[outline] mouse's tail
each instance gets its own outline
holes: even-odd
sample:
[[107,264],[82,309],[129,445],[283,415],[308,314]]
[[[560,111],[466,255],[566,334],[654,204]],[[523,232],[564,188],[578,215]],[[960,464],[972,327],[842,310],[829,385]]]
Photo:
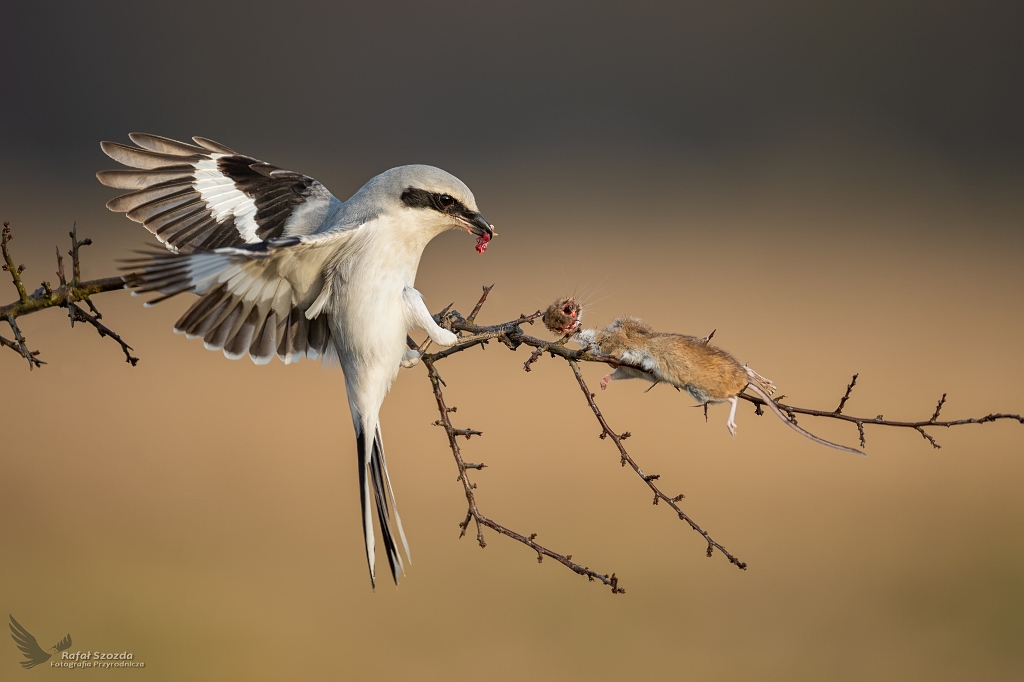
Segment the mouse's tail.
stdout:
[[[773,413],[788,426],[810,440],[822,445],[839,450],[863,456],[866,454],[856,449],[830,442],[817,436],[805,430],[792,421],[778,406],[767,391],[762,388],[760,384],[755,381],[751,381],[747,386],[757,397],[761,398]],[[753,372],[748,369],[748,372]]]

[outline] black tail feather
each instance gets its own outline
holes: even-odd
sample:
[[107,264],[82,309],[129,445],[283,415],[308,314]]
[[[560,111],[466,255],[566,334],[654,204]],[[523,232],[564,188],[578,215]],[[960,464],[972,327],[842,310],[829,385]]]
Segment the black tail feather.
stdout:
[[359,468],[360,502],[364,528],[364,538],[367,548],[368,567],[370,571],[371,583],[375,586],[374,556],[369,548],[374,541],[372,523],[368,518],[369,492],[366,478],[369,473],[369,483],[372,484],[379,525],[391,572],[395,583],[399,583],[400,575],[404,569],[391,525],[390,510],[388,502],[389,491],[386,468],[379,431],[375,432],[373,439],[368,445],[364,430],[360,429],[357,435],[357,444]]

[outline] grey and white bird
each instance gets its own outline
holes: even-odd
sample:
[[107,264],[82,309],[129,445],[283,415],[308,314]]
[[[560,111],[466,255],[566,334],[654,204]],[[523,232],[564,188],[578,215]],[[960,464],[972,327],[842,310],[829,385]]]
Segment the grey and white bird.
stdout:
[[476,250],[482,254],[495,231],[479,212],[473,194],[463,182],[441,169],[424,165],[399,166],[374,177],[346,201],[340,201],[314,178],[275,167],[199,136],[192,145],[153,135],[133,133],[129,136],[137,147],[104,141],[100,147],[111,158],[131,168],[96,173],[103,185],[131,191],[108,201],[107,207],[141,223],[168,248],[136,260],[129,286],[141,292],[163,293],[146,306],[184,292],[199,294],[199,298],[174,325],[175,332],[203,338],[205,346],[235,360],[247,354],[257,364],[269,363],[275,354],[286,363],[321,357],[324,364],[342,367],[356,437],[363,529],[371,581],[375,584],[375,543],[371,507],[371,488],[391,572],[396,584],[405,568],[395,538],[395,527],[409,561],[409,550],[388,473],[380,431],[378,412],[401,366],[416,363],[416,351],[407,351],[406,334],[415,327],[424,330],[432,341],[445,347],[456,343],[457,335],[436,325],[414,283],[423,249],[434,237],[450,229],[462,229],[478,236]]

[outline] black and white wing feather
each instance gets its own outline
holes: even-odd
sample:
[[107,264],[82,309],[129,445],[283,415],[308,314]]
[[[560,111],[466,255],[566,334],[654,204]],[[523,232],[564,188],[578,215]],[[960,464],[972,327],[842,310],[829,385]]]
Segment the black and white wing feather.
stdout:
[[138,147],[103,141],[100,146],[106,155],[131,169],[99,171],[97,177],[103,185],[132,191],[108,201],[107,207],[141,223],[171,250],[186,253],[255,243],[281,237],[313,234],[330,225],[331,219],[340,209],[342,203],[320,183],[311,177],[285,170],[241,154],[208,139],[195,136],[193,145],[150,134],[132,133],[129,137]]
[[331,294],[332,279],[324,274],[327,264],[343,259],[357,228],[308,237],[302,236],[283,237],[252,244],[187,254],[159,251],[130,262],[128,284],[136,293],[159,292],[165,295],[149,302],[147,306],[183,292],[193,292],[201,296],[175,324],[174,330],[191,338],[203,337],[205,348],[222,351],[230,359],[238,359],[247,354],[257,364],[267,364],[275,354],[287,364],[306,357],[314,359],[334,352],[327,315],[322,311]]

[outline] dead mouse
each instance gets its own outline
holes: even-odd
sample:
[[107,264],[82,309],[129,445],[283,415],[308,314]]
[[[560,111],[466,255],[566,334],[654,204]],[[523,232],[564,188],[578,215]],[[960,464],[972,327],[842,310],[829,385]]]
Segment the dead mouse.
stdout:
[[819,444],[860,455],[865,454],[857,450],[830,442],[808,432],[792,422],[770,397],[776,390],[772,382],[742,364],[726,351],[707,344],[705,339],[677,334],[656,332],[636,317],[620,317],[604,330],[581,329],[582,306],[572,297],[558,299],[546,311],[542,319],[549,330],[562,336],[571,335],[573,340],[583,347],[591,348],[637,367],[618,367],[600,381],[604,390],[610,380],[643,379],[652,383],[664,382],[688,393],[700,404],[728,402],[731,406],[727,424],[728,431],[734,436],[736,432],[735,415],[738,403],[738,395],[746,389],[764,401],[776,416],[792,429]]

